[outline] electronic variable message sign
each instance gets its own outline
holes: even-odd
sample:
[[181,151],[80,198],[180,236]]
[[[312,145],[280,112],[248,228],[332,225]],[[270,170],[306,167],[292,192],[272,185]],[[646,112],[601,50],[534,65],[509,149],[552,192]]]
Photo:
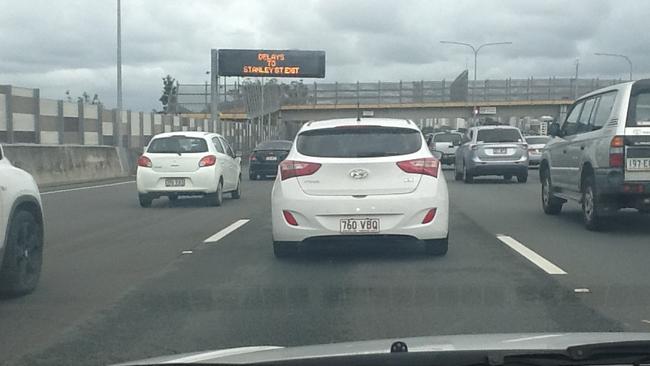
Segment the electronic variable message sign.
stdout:
[[222,76],[267,77],[323,78],[325,75],[325,51],[293,50],[253,50],[231,49],[218,49],[218,74]]

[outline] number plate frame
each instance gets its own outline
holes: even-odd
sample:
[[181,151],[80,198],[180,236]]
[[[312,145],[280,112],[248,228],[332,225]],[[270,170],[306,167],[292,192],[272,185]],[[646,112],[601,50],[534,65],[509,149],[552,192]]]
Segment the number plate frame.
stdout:
[[339,232],[342,234],[374,234],[379,233],[381,227],[379,218],[346,218],[339,220]]
[[650,171],[650,158],[626,158],[626,170],[629,171]]
[[165,187],[184,187],[186,183],[186,182],[185,178],[165,178]]

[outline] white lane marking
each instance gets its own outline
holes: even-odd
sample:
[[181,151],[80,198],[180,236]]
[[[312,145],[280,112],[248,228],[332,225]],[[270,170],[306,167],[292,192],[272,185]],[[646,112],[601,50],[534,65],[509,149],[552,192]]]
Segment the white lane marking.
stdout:
[[548,338],[557,337],[563,336],[565,334],[550,334],[548,335],[544,335],[525,337],[523,338],[511,339],[503,341],[502,343],[508,343],[521,342],[531,340],[535,340]]
[[41,193],[41,196],[46,195],[60,193],[71,192],[76,191],[93,189],[109,187],[128,184],[133,183],[135,183],[135,181],[128,181],[126,182],[122,182],[107,184],[92,186],[82,187],[67,189],[51,191]]
[[505,235],[497,235],[498,239],[523,256],[531,262],[549,274],[566,274],[566,272],[557,266],[524,245],[513,238],[509,236]]
[[586,288],[576,288],[575,290],[574,288],[574,293],[589,293],[591,292],[590,289]]
[[650,320],[646,320],[645,319],[641,320],[643,323],[650,324]]
[[209,243],[216,242],[233,232],[250,221],[249,219],[240,219],[232,224],[225,228],[208,238],[204,240],[204,243]]
[[281,348],[283,347],[269,346],[252,346],[250,347],[245,347],[215,351],[201,353],[170,360],[163,362],[163,364],[186,363],[194,363],[209,360],[213,358],[222,357],[247,353],[277,349]]

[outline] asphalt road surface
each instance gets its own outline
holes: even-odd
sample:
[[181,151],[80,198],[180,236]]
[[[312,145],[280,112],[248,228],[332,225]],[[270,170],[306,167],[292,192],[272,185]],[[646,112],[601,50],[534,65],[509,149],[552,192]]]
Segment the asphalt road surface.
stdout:
[[581,224],[578,205],[568,203],[560,217],[545,216],[540,209],[538,174],[533,170],[527,185],[495,179],[479,179],[472,185],[456,182],[448,171],[451,206],[449,254],[445,257],[429,258],[417,244],[398,242],[350,243],[343,246],[316,245],[295,258],[275,260],[271,245],[270,202],[271,181],[244,181],[242,200],[226,199],[222,208],[207,207],[201,199],[157,200],[151,209],[139,208],[133,182],[119,182],[104,186],[51,192],[44,195],[47,238],[42,282],[34,294],[18,299],[0,299],[0,365],[99,365],[166,354],[251,345],[297,345],[412,336],[477,333],[591,331],[650,331],[650,217],[629,211],[612,220],[607,232],[587,232]]

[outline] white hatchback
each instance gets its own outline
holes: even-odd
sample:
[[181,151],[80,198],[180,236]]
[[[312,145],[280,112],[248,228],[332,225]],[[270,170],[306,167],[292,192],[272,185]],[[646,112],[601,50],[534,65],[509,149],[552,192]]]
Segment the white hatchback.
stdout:
[[241,158],[236,156],[234,151],[225,139],[220,134],[205,132],[171,132],[154,136],[143,155],[139,157],[136,177],[140,206],[149,207],[155,198],[166,196],[172,201],[181,196],[201,195],[206,197],[213,206],[221,206],[224,192],[230,192],[232,198],[241,198]]
[[280,164],[272,192],[272,225],[274,252],[276,256],[285,256],[296,252],[300,244],[312,239],[352,239],[360,237],[407,238],[424,241],[427,253],[444,256],[448,247],[448,190],[439,160],[433,157],[420,130],[412,121],[393,119],[340,119],[307,123],[300,130],[286,160]]

